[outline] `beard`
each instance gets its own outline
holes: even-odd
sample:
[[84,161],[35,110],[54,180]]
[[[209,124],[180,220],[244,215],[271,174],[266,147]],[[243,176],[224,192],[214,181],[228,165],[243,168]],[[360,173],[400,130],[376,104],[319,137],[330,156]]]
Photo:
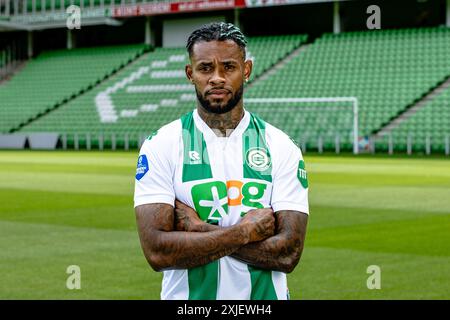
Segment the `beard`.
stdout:
[[222,105],[218,103],[219,104],[215,107],[212,106],[210,101],[208,100],[195,88],[197,98],[201,106],[206,110],[211,113],[218,114],[223,114],[228,112],[235,108],[241,99],[243,95],[244,88],[243,83],[234,95],[233,95],[226,105],[222,106]]

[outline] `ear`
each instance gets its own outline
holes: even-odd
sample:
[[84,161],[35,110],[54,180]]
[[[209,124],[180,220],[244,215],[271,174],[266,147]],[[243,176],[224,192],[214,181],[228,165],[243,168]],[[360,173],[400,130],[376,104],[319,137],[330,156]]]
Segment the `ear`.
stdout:
[[247,82],[250,78],[252,71],[253,64],[252,60],[246,60],[244,63],[244,80]]
[[193,72],[192,66],[189,64],[188,63],[185,67],[185,71],[187,79],[192,83],[194,83],[192,75],[192,70]]

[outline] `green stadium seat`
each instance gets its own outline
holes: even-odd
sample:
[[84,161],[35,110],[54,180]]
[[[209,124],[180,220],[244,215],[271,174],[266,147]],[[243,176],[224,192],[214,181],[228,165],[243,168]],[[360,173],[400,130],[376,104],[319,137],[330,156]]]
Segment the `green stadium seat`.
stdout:
[[129,46],[122,46],[99,48],[82,48],[71,50],[61,50],[41,53],[37,58],[28,61],[24,69],[0,87],[0,100],[2,104],[0,111],[0,119],[8,118],[8,121],[0,122],[0,132],[7,132],[32,119],[37,115],[41,115],[53,109],[55,105],[59,104],[80,94],[114,72],[120,66],[128,62],[138,54],[142,54],[144,50],[144,45],[133,45]]

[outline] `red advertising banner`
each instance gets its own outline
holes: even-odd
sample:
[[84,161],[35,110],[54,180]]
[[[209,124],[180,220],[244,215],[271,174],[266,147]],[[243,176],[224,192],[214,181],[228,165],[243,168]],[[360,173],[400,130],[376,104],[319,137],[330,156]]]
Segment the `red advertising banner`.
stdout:
[[112,17],[148,16],[161,14],[165,14],[185,12],[208,11],[246,7],[245,0],[199,0],[197,1],[185,1],[166,3],[150,3],[115,7],[112,13]]

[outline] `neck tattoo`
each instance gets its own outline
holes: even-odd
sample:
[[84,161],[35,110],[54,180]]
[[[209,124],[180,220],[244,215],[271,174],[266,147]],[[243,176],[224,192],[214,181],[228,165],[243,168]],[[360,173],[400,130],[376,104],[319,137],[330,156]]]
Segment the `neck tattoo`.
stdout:
[[238,125],[241,120],[244,116],[244,112],[243,108],[235,108],[229,112],[222,114],[216,114],[205,111],[202,107],[198,107],[198,114],[202,119],[212,130],[217,136],[222,137],[228,137]]

